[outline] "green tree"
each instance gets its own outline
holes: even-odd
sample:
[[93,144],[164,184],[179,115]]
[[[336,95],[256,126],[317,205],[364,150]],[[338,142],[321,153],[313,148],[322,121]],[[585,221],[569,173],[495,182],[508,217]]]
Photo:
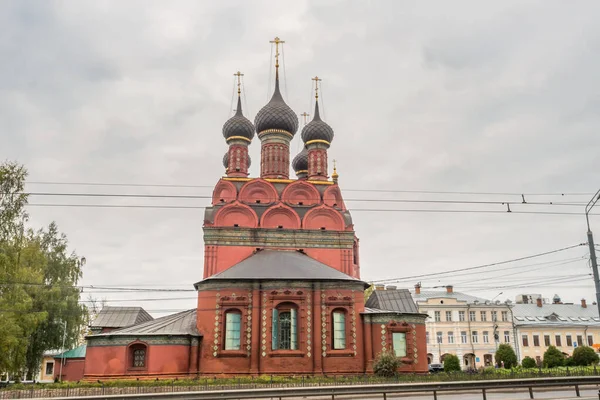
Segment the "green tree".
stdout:
[[397,357],[393,351],[382,351],[376,358],[373,365],[374,374],[381,377],[392,377],[398,374],[398,370],[402,364],[400,358]]
[[509,369],[517,365],[517,358],[515,353],[512,347],[508,344],[503,343],[499,345],[495,355],[495,360],[498,365],[504,364],[504,368]]
[[0,163],[0,371],[7,372],[12,375],[26,371],[30,378],[37,372],[43,351],[60,348],[62,344],[63,320],[67,323],[66,345],[71,345],[87,312],[79,303],[79,292],[76,285],[81,276],[81,264],[75,253],[68,253],[66,236],[60,234],[55,224],[51,223],[47,230],[34,231],[26,228],[28,216],[25,210],[27,203],[27,196],[24,190],[27,173],[24,167],[12,162]]
[[369,287],[364,291],[364,298],[365,304],[375,289],[375,286],[371,283]]
[[578,366],[585,366],[594,365],[599,362],[599,355],[595,352],[593,348],[586,346],[580,346],[575,349],[572,356],[574,364]]
[[66,236],[60,233],[54,221],[46,230],[29,231],[29,240],[40,249],[43,262],[37,264],[43,276],[43,285],[29,287],[29,293],[33,301],[33,308],[38,312],[44,313],[46,317],[38,324],[28,344],[26,361],[27,379],[31,379],[37,374],[41,357],[46,350],[62,348],[63,340],[66,348],[73,347],[78,341],[81,327],[87,322],[87,311],[85,307],[79,304],[79,290],[76,285],[81,277],[83,261],[74,252],[68,253],[68,242]]
[[43,316],[32,314],[33,303],[27,291],[27,286],[20,283],[27,282],[41,283],[42,276],[35,267],[34,259],[35,249],[24,240],[25,231],[27,195],[23,193],[27,172],[22,166],[12,162],[6,162],[0,165],[0,371],[7,372],[12,375],[18,373],[23,367],[28,339],[36,325]]
[[460,363],[459,359],[456,355],[452,354],[446,354],[444,358],[444,372],[450,372],[461,371]]
[[535,368],[537,365],[536,361],[532,358],[528,356],[526,356],[522,361],[522,367],[525,368]]
[[543,363],[544,367],[548,368],[552,368],[562,366],[565,362],[565,358],[563,354],[554,346],[549,346],[545,352],[543,358]]

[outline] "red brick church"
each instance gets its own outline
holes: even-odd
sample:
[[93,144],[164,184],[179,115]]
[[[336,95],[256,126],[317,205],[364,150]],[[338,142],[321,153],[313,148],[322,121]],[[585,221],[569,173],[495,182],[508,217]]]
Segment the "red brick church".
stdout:
[[[87,338],[84,378],[89,380],[119,378],[164,378],[226,375],[297,374],[360,374],[372,372],[373,359],[383,350],[393,350],[403,361],[402,372],[424,372],[428,370],[425,337],[425,315],[419,314],[407,290],[397,290],[385,297],[394,300],[375,308],[365,308],[364,291],[368,286],[360,277],[359,241],[355,233],[351,215],[345,206],[335,169],[329,180],[328,150],[334,137],[334,130],[320,118],[318,94],[313,119],[300,130],[304,148],[291,162],[296,178],[290,178],[290,142],[299,129],[298,117],[283,99],[279,87],[278,54],[277,50],[275,88],[271,99],[257,114],[253,123],[243,115],[239,86],[236,114],[223,125],[223,134],[229,148],[223,159],[226,173],[215,185],[211,205],[206,208],[204,219],[204,271],[202,280],[194,284],[198,294],[197,308],[113,330],[101,329]],[[248,147],[256,136],[261,144],[260,177],[248,177],[250,162]]]

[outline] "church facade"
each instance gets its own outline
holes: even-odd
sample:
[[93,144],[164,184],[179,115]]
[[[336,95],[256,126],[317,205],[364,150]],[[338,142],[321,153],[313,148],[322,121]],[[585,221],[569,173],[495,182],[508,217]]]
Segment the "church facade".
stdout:
[[[334,138],[334,130],[321,119],[317,94],[313,119],[300,130],[305,148],[290,162],[290,142],[299,129],[298,116],[284,101],[279,88],[278,51],[276,51],[276,73],[274,94],[271,99],[258,113],[253,123],[243,115],[239,86],[236,114],[223,125],[223,134],[229,148],[223,159],[226,174],[215,185],[211,205],[206,208],[204,218],[204,272],[201,280],[194,284],[198,294],[197,308],[127,327],[88,336],[84,379],[136,378],[258,375],[267,374],[304,375],[372,373],[373,360],[383,351],[392,351],[403,360],[401,371],[423,373],[428,371],[425,337],[425,315],[418,313],[415,307],[404,309],[365,308],[364,291],[368,285],[361,280],[359,245],[350,213],[345,205],[335,169],[330,180],[327,152]],[[260,177],[248,177],[250,162],[248,147],[257,135],[261,146]],[[290,178],[290,163],[296,177]]]

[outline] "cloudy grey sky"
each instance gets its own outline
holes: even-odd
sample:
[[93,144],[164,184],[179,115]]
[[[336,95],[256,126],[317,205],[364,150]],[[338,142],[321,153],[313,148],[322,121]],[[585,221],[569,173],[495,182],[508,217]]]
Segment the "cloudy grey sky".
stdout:
[[[0,159],[15,159],[28,166],[31,181],[197,185],[197,188],[125,187],[28,184],[29,191],[208,195],[223,171],[221,160],[226,148],[220,129],[230,115],[234,71],[245,72],[246,114],[252,118],[269,97],[270,41],[276,34],[286,41],[284,97],[296,112],[310,111],[311,76],[322,76],[324,115],[336,133],[329,156],[338,160],[340,182],[346,199],[398,199],[488,201],[514,201],[513,211],[583,212],[583,206],[520,205],[521,195],[475,195],[420,193],[381,193],[372,190],[526,193],[526,201],[585,203],[600,186],[597,157],[600,150],[600,3],[593,1],[304,1],[284,2],[262,1],[7,1],[0,3],[0,130]],[[362,274],[365,280],[411,276],[479,265],[545,252],[586,241],[583,215],[460,213],[428,213],[420,211],[353,211],[355,226],[361,241]],[[82,284],[186,288],[203,276],[202,209],[30,207],[31,224],[37,226],[56,220],[76,251],[88,259]],[[497,268],[488,273],[404,280],[399,286],[455,284],[457,290],[485,297],[512,298],[519,293],[560,294],[567,302],[594,297],[592,280],[572,280],[590,273],[585,246]],[[193,293],[144,293],[92,293],[127,306],[135,303],[117,301],[162,297],[190,298],[179,300],[138,302],[155,315],[194,306]],[[376,202],[347,202],[352,209],[505,211],[503,205]],[[204,206],[209,200],[90,199],[62,197],[32,197],[30,203]],[[259,142],[256,138],[250,149],[254,160],[259,160]],[[592,219],[600,242],[600,217]],[[577,193],[585,195],[532,195],[541,193]],[[508,285],[527,287],[496,289]],[[292,153],[299,148],[295,138]],[[251,171],[258,174],[257,161]]]

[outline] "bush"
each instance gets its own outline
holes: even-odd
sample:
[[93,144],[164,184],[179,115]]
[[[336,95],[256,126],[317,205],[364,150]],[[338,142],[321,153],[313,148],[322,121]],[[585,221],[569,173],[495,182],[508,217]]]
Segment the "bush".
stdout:
[[402,364],[399,358],[395,355],[393,351],[382,351],[377,357],[374,362],[373,368],[375,375],[382,377],[392,377],[397,375],[398,371]]
[[572,367],[576,365],[574,360],[573,357],[568,357],[564,359],[564,361],[562,365],[566,367]]
[[599,362],[599,355],[595,352],[593,348],[586,346],[580,346],[575,349],[572,356],[574,364],[577,366],[585,366],[594,365]]
[[554,346],[549,346],[544,354],[543,359],[543,363],[544,367],[548,368],[552,368],[556,367],[563,366],[565,362],[565,358],[563,354]]
[[447,354],[444,358],[444,363],[443,361],[444,368],[444,372],[450,372],[461,371],[460,363],[459,359],[456,355],[452,354]]
[[537,367],[537,365],[536,361],[532,358],[528,356],[522,360],[522,367],[525,368],[533,368]]
[[504,363],[504,368],[509,369],[517,365],[517,358],[515,353],[512,347],[508,344],[500,344],[497,350],[495,355],[495,359],[496,363],[500,366],[503,361]]

